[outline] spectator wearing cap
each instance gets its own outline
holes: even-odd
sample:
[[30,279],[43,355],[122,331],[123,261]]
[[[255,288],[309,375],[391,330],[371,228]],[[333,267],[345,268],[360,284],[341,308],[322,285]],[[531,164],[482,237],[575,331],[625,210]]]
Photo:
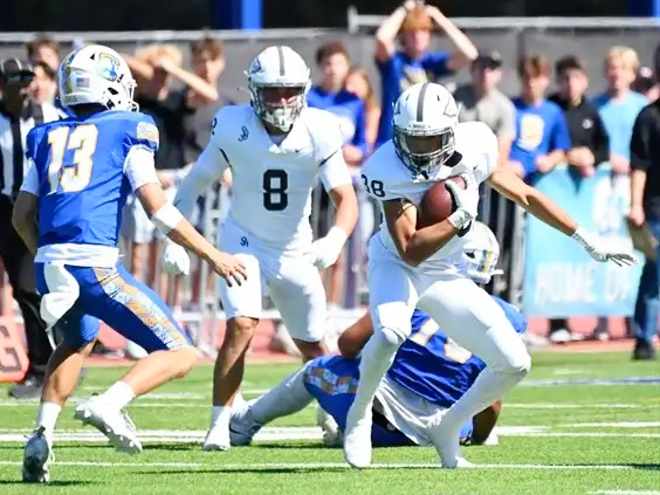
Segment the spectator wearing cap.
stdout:
[[31,64],[35,65],[41,62],[45,63],[56,75],[60,61],[60,48],[58,43],[53,39],[45,35],[41,35],[27,43],[26,47],[28,58]]
[[[398,97],[407,87],[420,82],[432,81],[451,74],[464,67],[477,57],[478,53],[476,48],[469,38],[456,27],[438,8],[414,1],[408,0],[383,21],[376,33],[376,44],[375,59],[381,76],[382,90],[382,112],[377,143],[379,145],[392,138],[392,128],[393,106]],[[441,51],[430,52],[431,33],[435,26],[445,33],[456,49],[452,54]],[[397,37],[403,50],[397,50],[396,45]]]
[[631,86],[632,90],[645,96],[649,102],[653,102],[660,97],[660,87],[657,82],[653,69],[647,66],[641,66],[637,72],[635,80]]
[[463,122],[468,121],[479,121],[488,125],[497,137],[500,155],[500,162],[504,163],[508,158],[512,142],[515,136],[515,109],[510,99],[496,88],[502,77],[502,61],[501,56],[497,51],[486,54],[482,54],[471,64],[471,83],[459,87],[454,94],[455,99],[460,105],[459,121]]
[[[587,73],[582,62],[575,55],[568,55],[558,60],[555,65],[556,82],[559,90],[548,99],[557,104],[563,111],[568,124],[572,146],[566,153],[567,164],[575,169],[578,177],[589,177],[593,175],[597,166],[602,163],[607,161],[609,157],[609,137],[596,107],[586,98],[585,94],[589,83]],[[555,343],[562,343],[577,339],[569,329],[566,319],[562,318],[550,319],[550,340]]]
[[512,145],[509,164],[515,172],[529,182],[533,182],[539,174],[550,172],[554,167],[565,160],[565,153],[572,147],[567,124],[562,111],[556,104],[545,99],[545,93],[549,85],[551,69],[548,61],[543,55],[533,55],[522,58],[519,63],[518,70],[522,88],[520,97],[513,100],[516,111],[516,137]]
[[616,174],[628,174],[630,167],[630,143],[633,125],[637,116],[641,110],[648,102],[644,96],[631,90],[631,86],[636,77],[636,72],[639,66],[639,59],[637,53],[631,48],[620,46],[614,46],[609,51],[605,59],[604,67],[607,86],[606,92],[595,98],[594,103],[598,109],[610,139],[610,155],[609,159],[613,170]]
[[29,167],[25,159],[25,143],[28,132],[37,125],[58,119],[60,115],[56,108],[47,103],[39,104],[30,99],[29,92],[35,75],[32,66],[26,62],[11,57],[0,64],[0,87],[2,94],[0,107],[0,255],[9,279],[13,295],[22,313],[25,327],[29,368],[22,382],[10,389],[9,395],[16,398],[35,398],[39,396],[47,363],[52,351],[45,329],[46,325],[40,316],[40,296],[36,293],[33,257],[12,225],[13,203]]
[[[633,128],[630,148],[631,180],[631,206],[628,216],[631,223],[639,228],[646,225],[656,239],[660,241],[660,99],[656,99],[642,110],[637,117]],[[653,342],[654,337],[657,332],[657,321],[660,304],[659,292],[660,286],[660,249],[658,249],[655,260],[647,259],[643,269],[640,281],[632,326],[635,338],[635,345],[632,357],[637,360],[648,360],[657,358]],[[655,75],[660,77],[660,44],[655,50]]]

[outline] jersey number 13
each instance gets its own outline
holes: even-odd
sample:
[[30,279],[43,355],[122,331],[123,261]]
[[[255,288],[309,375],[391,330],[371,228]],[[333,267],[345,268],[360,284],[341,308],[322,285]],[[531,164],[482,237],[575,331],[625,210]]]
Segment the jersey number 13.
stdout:
[[[68,127],[57,127],[48,134],[48,142],[51,148],[51,157],[48,172],[50,190],[49,194],[55,193],[60,185],[62,192],[79,192],[89,184],[92,174],[92,156],[96,149],[98,135],[98,131],[95,125],[88,124],[76,127],[72,130]],[[63,161],[66,150],[75,150],[73,155],[72,166],[64,166]]]

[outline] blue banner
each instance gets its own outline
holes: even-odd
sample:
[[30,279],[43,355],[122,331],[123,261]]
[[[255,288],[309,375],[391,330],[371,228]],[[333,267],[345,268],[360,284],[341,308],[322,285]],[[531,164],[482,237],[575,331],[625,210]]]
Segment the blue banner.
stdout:
[[[587,315],[610,316],[627,316],[633,313],[643,259],[641,254],[637,252],[639,263],[633,267],[619,267],[613,263],[597,263],[572,239],[551,228],[529,214],[526,221],[525,269],[523,299],[523,309],[526,315],[556,317]],[[630,196],[628,177],[612,177],[609,166],[601,165],[594,176],[587,178],[581,177],[574,168],[561,167],[539,178],[535,186],[567,211],[585,231],[608,241],[608,246],[632,249],[632,244],[627,229],[625,218]]]

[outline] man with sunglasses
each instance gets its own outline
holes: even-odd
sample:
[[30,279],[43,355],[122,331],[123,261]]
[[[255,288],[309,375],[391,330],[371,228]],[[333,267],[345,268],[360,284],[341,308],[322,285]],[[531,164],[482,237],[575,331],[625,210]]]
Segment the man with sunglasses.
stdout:
[[29,366],[26,374],[21,382],[10,389],[9,395],[15,398],[34,398],[39,396],[47,362],[52,352],[45,330],[46,326],[39,314],[40,298],[36,291],[32,256],[13,227],[11,222],[14,201],[19,191],[28,168],[24,153],[26,136],[31,129],[37,125],[59,119],[61,113],[52,105],[47,103],[39,104],[30,100],[30,93],[35,75],[32,65],[12,57],[0,62],[0,88],[2,92],[0,103],[0,226],[0,256],[8,275],[14,298],[18,303],[23,317],[27,341],[27,352],[29,360]]

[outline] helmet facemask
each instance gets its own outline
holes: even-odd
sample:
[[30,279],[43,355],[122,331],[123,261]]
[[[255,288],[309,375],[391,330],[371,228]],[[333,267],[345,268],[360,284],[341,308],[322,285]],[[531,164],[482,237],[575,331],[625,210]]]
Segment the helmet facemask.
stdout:
[[285,133],[290,131],[293,125],[305,106],[306,100],[307,87],[303,85],[258,85],[250,80],[249,85],[252,106],[259,117],[266,123]]
[[450,127],[445,128],[441,132],[425,130],[405,129],[395,126],[394,131],[393,142],[397,154],[407,168],[416,175],[427,175],[434,169],[444,164],[454,154],[455,148],[454,128]]

